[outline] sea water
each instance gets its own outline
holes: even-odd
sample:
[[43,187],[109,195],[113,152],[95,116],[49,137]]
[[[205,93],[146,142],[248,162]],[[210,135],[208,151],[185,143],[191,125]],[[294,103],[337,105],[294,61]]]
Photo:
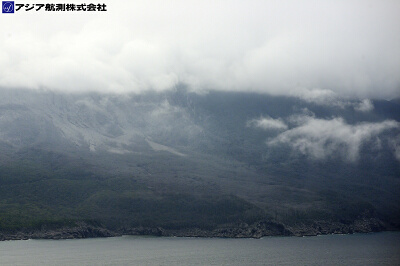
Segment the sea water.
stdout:
[[28,240],[8,241],[0,242],[0,265],[158,265],[400,265],[400,232],[385,232],[381,233],[345,235],[334,235],[307,237],[267,237],[260,239],[197,238],[157,237],[122,236],[123,237],[67,240]]

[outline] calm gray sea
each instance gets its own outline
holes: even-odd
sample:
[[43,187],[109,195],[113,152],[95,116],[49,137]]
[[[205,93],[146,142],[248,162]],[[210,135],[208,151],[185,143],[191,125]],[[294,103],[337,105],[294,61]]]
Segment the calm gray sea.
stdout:
[[0,265],[400,265],[400,232],[386,232],[382,233],[346,235],[334,235],[310,237],[268,237],[261,239],[182,238],[125,236],[121,237],[74,240],[42,240],[10,241],[0,242]]

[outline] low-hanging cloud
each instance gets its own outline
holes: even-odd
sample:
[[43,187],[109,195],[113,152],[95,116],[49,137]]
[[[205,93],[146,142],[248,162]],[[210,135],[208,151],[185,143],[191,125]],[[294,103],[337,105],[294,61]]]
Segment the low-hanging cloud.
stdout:
[[259,128],[266,130],[285,130],[289,127],[281,120],[283,119],[274,119],[270,117],[260,117],[262,118],[250,120],[247,124],[247,126],[251,126]]
[[400,135],[397,135],[396,138],[395,138],[390,141],[391,147],[393,150],[395,156],[398,161],[400,162]]
[[325,89],[320,89],[316,88],[312,89],[304,88],[297,88],[291,91],[291,96],[293,96],[301,99],[307,102],[314,103],[321,105],[341,105],[341,102],[338,102],[339,98],[337,94],[331,90]]
[[18,12],[17,14],[0,16],[0,87],[45,88],[66,91],[77,91],[138,92],[149,89],[158,90],[168,89],[180,83],[186,83],[191,89],[247,90],[274,94],[289,95],[298,88],[305,88],[331,91],[337,95],[364,98],[392,98],[400,96],[400,30],[397,11],[400,7],[398,1],[268,1],[198,1],[194,0],[169,2],[153,0],[123,1],[116,0],[107,2],[108,12],[85,13]]
[[347,98],[346,97],[342,97],[333,91],[328,89],[320,89],[316,88],[312,89],[302,88],[296,88],[290,92],[290,96],[298,98],[307,102],[323,106],[335,107],[343,109],[349,107],[353,107],[355,111],[367,113],[373,110],[374,106],[373,102],[369,99],[364,99],[359,101],[355,101]]
[[362,112],[369,112],[373,110],[374,108],[374,106],[370,99],[364,99],[363,101],[354,107],[355,109],[356,110]]
[[362,123],[354,125],[347,124],[342,118],[322,119],[313,117],[299,116],[295,118],[290,121],[298,124],[294,127],[281,133],[274,138],[269,140],[267,144],[271,146],[279,144],[286,144],[298,151],[315,159],[324,159],[338,155],[348,161],[355,162],[359,157],[360,149],[363,144],[387,130],[400,128],[400,123],[396,121],[391,120],[375,123]]

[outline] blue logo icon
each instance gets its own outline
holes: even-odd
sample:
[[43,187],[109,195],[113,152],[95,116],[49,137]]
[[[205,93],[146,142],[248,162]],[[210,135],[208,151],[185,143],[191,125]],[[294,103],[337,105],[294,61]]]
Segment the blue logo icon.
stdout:
[[14,13],[14,1],[2,1],[2,13]]

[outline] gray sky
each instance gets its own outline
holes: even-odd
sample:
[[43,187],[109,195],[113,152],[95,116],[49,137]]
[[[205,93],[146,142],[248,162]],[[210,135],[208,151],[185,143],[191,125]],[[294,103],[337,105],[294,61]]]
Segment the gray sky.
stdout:
[[91,90],[112,92],[139,91],[151,89],[162,90],[170,88],[181,81],[195,90],[211,89],[264,92],[287,95],[309,94],[335,95],[365,98],[387,98],[400,97],[400,1],[340,1],[241,1],[190,1],[174,1],[136,0],[130,1],[104,0],[108,7],[108,12],[83,13],[19,11],[15,14],[0,14],[0,87],[44,88],[65,91],[82,91]]

